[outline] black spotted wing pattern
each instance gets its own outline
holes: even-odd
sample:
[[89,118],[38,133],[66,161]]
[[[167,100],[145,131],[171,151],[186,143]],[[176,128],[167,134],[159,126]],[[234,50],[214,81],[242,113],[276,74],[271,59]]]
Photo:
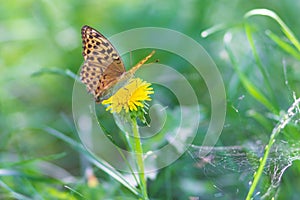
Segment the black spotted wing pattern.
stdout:
[[86,25],[82,27],[81,31],[83,46],[83,52],[84,62],[80,73],[81,81],[86,85],[88,92],[92,94],[97,102],[101,102],[103,97],[109,93],[111,88],[119,82],[121,78],[126,79],[133,76],[133,74],[156,52],[153,51],[147,56],[133,67],[132,69],[125,73],[125,68],[120,56],[117,51],[105,36],[104,36],[96,30],[89,26]]
[[86,84],[88,92],[94,95],[96,101],[99,101],[102,96],[104,96],[108,89],[112,87],[117,82],[119,78],[125,71],[124,65],[118,53],[111,43],[100,33],[94,29],[88,26],[83,26],[81,31],[82,37],[83,47],[83,51],[84,63],[81,70],[80,76],[83,83]]

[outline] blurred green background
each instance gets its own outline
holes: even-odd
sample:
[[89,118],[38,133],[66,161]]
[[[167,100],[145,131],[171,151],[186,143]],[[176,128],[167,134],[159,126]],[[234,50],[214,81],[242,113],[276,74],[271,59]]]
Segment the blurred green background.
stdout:
[[[238,1],[185,0],[163,1],[152,0],[104,1],[89,0],[85,1],[75,0],[16,0],[0,2],[0,146],[1,150],[0,183],[0,199],[13,199],[11,194],[22,194],[28,198],[43,199],[81,199],[80,195],[63,187],[65,181],[50,174],[59,169],[67,176],[76,178],[72,183],[74,188],[87,199],[91,198],[98,199],[134,196],[118,183],[100,170],[95,169],[99,184],[96,190],[90,191],[85,184],[82,156],[69,145],[45,131],[44,127],[51,127],[76,140],[78,137],[73,124],[72,111],[72,91],[74,79],[66,75],[65,69],[77,74],[83,61],[80,30],[83,25],[90,25],[108,37],[119,32],[140,27],[163,27],[182,32],[200,43],[207,51],[216,63],[222,75],[226,89],[228,106],[225,126],[218,143],[219,146],[243,145],[249,143],[260,145],[266,144],[278,117],[279,111],[286,111],[293,102],[293,92],[299,96],[300,74],[299,61],[277,45],[265,34],[266,30],[270,30],[281,38],[286,39],[277,23],[267,17],[254,17],[250,19],[255,44],[263,66],[268,75],[271,89],[268,89],[258,68],[243,27],[245,13],[256,8],[267,8],[277,13],[297,37],[300,33],[299,18],[300,2],[291,0],[281,1]],[[171,166],[164,169],[158,174],[156,179],[149,182],[149,196],[153,199],[188,199],[194,197],[200,199],[244,199],[249,188],[248,183],[251,179],[251,173],[245,179],[241,173],[230,176],[223,170],[215,175],[208,174],[200,167],[195,167],[195,157],[186,154]],[[206,130],[210,117],[210,97],[201,78],[194,80],[192,67],[185,67],[184,61],[159,51],[155,56],[162,63],[172,66],[189,78],[194,88],[205,88],[197,95],[204,112],[199,132]],[[232,37],[230,46],[241,70],[245,73],[250,81],[267,97],[278,112],[271,113],[267,108],[250,95],[240,82],[239,77],[233,68],[224,46],[224,35],[229,33]],[[299,196],[300,172],[299,163],[295,162],[284,174],[276,194],[281,199],[295,199]],[[299,138],[299,128],[297,124],[280,134],[280,140],[294,144]],[[218,24],[224,24],[224,28],[206,38],[201,37],[202,31]],[[160,99],[171,108],[178,106],[176,100],[160,93]],[[54,164],[48,173],[40,172],[35,163],[45,162]],[[200,133],[194,141],[194,145],[200,145],[203,137]],[[17,174],[4,173],[1,169],[14,169]],[[264,119],[259,120],[249,114],[249,110],[257,114]],[[142,57],[135,56],[133,51],[134,63]],[[34,76],[38,72],[45,72]]]

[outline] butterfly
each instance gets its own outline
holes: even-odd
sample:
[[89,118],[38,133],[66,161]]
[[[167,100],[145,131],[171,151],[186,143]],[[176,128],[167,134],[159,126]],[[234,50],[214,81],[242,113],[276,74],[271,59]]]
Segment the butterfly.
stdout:
[[85,84],[88,91],[90,93],[94,96],[94,98],[97,103],[101,103],[106,97],[112,93],[112,89],[119,83],[130,79],[139,68],[148,60],[152,57],[155,52],[154,50],[147,56],[139,62],[127,72],[125,70],[124,64],[118,52],[117,51],[108,39],[95,29],[86,25],[82,27],[81,31],[83,47],[83,51],[82,54],[84,58],[84,62],[80,74],[81,82]]

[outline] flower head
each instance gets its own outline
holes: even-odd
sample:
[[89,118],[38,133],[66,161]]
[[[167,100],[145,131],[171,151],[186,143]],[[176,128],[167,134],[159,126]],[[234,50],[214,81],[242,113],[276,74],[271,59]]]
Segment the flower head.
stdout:
[[120,113],[123,109],[126,113],[131,112],[138,111],[144,107],[145,105],[145,101],[151,101],[151,99],[149,95],[154,93],[153,88],[150,88],[151,84],[139,78],[132,78],[127,85],[126,85],[121,88],[112,96],[106,100],[103,100],[101,104],[109,106],[105,110],[109,110],[113,113]]

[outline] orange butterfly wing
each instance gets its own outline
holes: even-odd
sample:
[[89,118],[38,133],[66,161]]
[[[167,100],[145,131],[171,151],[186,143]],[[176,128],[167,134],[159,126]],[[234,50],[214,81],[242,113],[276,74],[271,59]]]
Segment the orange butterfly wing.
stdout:
[[111,89],[119,82],[121,86],[124,81],[125,81],[131,78],[134,74],[156,51],[153,51],[147,56],[133,67],[132,69],[125,73],[125,68],[120,56],[117,51],[105,36],[104,36],[96,30],[86,25],[82,27],[81,31],[83,46],[83,51],[84,63],[81,70],[80,74],[81,80],[86,86],[89,93],[93,94],[96,102],[101,102],[106,95],[109,94]]
[[121,76],[125,73],[125,68],[120,56],[109,40],[100,33],[94,29],[88,26],[83,26],[81,31],[83,44],[83,49],[84,63],[81,70],[80,74],[81,80],[86,85],[88,92],[94,95],[95,101],[100,102],[102,97],[103,97],[108,93],[110,88],[116,84]]

